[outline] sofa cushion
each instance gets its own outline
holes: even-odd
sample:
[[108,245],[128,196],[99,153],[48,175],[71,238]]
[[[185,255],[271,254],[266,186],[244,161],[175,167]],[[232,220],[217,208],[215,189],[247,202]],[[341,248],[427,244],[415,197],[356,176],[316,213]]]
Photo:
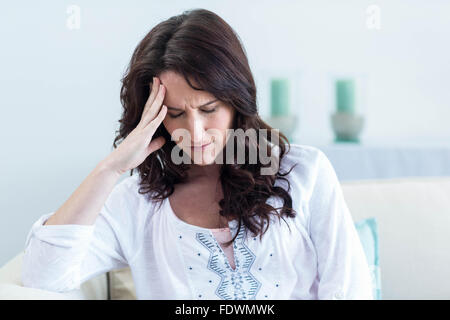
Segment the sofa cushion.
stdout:
[[450,231],[450,177],[412,177],[408,178],[350,181],[341,183],[345,199],[354,221],[376,216],[378,226],[380,267],[382,273],[381,284],[383,292],[383,300],[398,299],[450,299],[450,243],[449,239]]
[[115,300],[132,300],[136,299],[136,294],[131,272],[129,267],[125,268],[111,271],[107,273],[108,291],[109,289],[108,299]]
[[371,273],[372,278],[373,294],[374,299],[381,300],[381,287],[380,268],[379,263],[378,240],[378,232],[377,227],[376,218],[372,217],[355,222],[355,226],[362,244],[367,260]]
[[80,289],[77,289],[62,293],[48,291],[34,288],[24,287],[21,280],[21,269],[24,252],[21,252],[0,268],[0,300],[21,299],[36,299],[40,300],[55,299],[76,299],[103,300],[107,297],[106,274],[101,274],[81,284]]

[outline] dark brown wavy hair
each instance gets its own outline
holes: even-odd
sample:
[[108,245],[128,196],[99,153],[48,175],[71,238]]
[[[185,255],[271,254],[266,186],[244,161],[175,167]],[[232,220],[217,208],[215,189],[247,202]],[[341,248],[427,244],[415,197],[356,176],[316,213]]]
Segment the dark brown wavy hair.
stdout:
[[[130,62],[121,81],[122,85],[120,95],[123,112],[113,146],[117,149],[116,142],[121,141],[138,125],[146,101],[151,91],[149,87],[153,77],[170,70],[183,76],[191,87],[196,90],[205,90],[221,101],[235,107],[234,129],[266,129],[269,141],[273,141],[272,128],[262,120],[258,114],[256,98],[256,87],[243,46],[237,34],[225,21],[213,12],[201,8],[184,12],[158,24],[142,39],[134,51]],[[265,147],[267,156],[272,156],[272,149],[269,144],[257,140],[256,146],[258,156],[256,164],[250,164],[247,157],[250,146],[247,139],[244,143],[246,158],[245,164],[230,164],[226,162],[221,166],[220,177],[224,197],[219,201],[220,215],[227,218],[239,217],[239,231],[242,224],[255,235],[260,235],[260,240],[269,227],[271,215],[294,217],[296,213],[292,206],[292,200],[289,194],[290,184],[285,177],[292,169],[284,173],[279,170],[275,175],[261,175],[261,168],[271,166],[261,163],[259,148]],[[171,159],[171,150],[176,145],[162,123],[152,138],[163,136],[166,142],[163,147],[152,153],[136,168],[141,178],[139,194],[148,194],[148,200],[157,200],[161,202],[173,193],[175,185],[186,181],[189,164],[174,164]],[[265,202],[271,195],[283,199],[283,206],[277,209]],[[286,152],[285,143],[279,143],[279,164]],[[274,185],[277,178],[287,181],[288,190]],[[277,140],[283,140],[290,149],[289,141],[280,131]],[[231,244],[239,234],[237,233],[227,245]],[[191,78],[199,87],[192,85]],[[267,221],[266,230],[262,229]]]

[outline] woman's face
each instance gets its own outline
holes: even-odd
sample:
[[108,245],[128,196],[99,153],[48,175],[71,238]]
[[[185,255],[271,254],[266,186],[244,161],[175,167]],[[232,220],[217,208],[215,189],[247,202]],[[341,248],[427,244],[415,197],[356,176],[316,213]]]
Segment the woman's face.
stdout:
[[[172,71],[164,71],[159,77],[166,90],[163,104],[167,106],[168,111],[163,123],[166,129],[180,148],[192,159],[194,164],[201,165],[205,165],[212,164],[225,145],[227,140],[227,130],[232,128],[235,112],[234,108],[218,100],[211,94],[205,91],[195,90],[189,86],[184,77]],[[178,131],[174,134],[175,129],[184,129]],[[191,82],[195,87],[196,83]],[[181,131],[183,138],[180,138]]]

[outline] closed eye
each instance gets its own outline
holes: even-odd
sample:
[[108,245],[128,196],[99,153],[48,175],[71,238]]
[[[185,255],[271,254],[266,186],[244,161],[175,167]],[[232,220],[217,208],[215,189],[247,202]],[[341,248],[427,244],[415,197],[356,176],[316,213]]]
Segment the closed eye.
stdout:
[[[176,115],[173,115],[169,113],[169,116],[172,118],[177,118],[183,114],[185,112],[182,112]],[[216,108],[209,110],[201,110],[202,112],[207,113],[212,113],[216,111]]]

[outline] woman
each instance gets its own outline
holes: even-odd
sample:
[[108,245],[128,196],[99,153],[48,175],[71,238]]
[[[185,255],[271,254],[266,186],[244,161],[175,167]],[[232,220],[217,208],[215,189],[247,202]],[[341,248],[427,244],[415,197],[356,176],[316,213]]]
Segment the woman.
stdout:
[[[171,18],[155,26],[137,46],[122,82],[121,99],[124,109],[119,133],[114,142],[115,150],[98,165],[58,210],[42,216],[33,226],[27,238],[22,275],[24,285],[55,291],[66,291],[76,288],[84,281],[106,271],[130,266],[139,299],[372,299],[370,275],[365,256],[335,173],[327,157],[318,148],[302,145],[290,145],[285,136],[274,134],[260,118],[257,111],[255,85],[243,47],[231,27],[217,15],[207,10],[193,10]],[[239,131],[269,129],[268,139],[257,134],[246,139],[229,133]],[[279,160],[277,171],[266,173],[271,164],[261,158],[265,154]],[[129,169],[131,175],[117,184],[118,178]],[[244,161],[236,161],[238,151],[245,151]],[[178,162],[177,155],[190,161]],[[140,175],[132,175],[135,168]]]

